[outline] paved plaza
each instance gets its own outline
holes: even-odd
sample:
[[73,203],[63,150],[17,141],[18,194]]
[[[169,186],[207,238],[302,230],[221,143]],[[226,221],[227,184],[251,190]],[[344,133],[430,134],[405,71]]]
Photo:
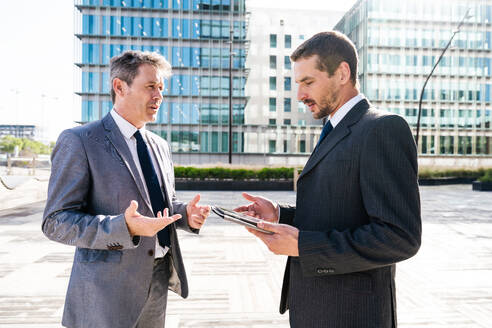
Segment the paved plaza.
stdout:
[[[423,223],[423,240],[421,249],[415,257],[397,265],[398,312],[399,327],[452,328],[492,327],[492,192],[472,192],[470,185],[451,185],[453,186],[421,187]],[[243,228],[211,216],[198,237],[180,231],[180,240],[190,285],[190,296],[186,301],[171,293],[168,308],[168,327],[222,327],[233,328],[288,327],[288,315],[279,315],[278,310],[283,273],[286,257],[271,255],[266,247]],[[48,240],[42,233],[40,228],[44,201],[0,211],[0,327],[30,328],[59,327],[74,249]],[[219,191],[211,192],[201,192],[203,202],[229,207],[244,203],[239,193]],[[295,192],[256,192],[277,201],[294,203]],[[182,191],[177,194],[183,200],[190,200],[196,192]]]

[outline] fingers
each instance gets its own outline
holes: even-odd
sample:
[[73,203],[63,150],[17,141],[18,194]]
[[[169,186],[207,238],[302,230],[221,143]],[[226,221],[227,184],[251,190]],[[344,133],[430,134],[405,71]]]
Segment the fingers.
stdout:
[[258,214],[254,211],[245,211],[247,212],[243,212],[243,214],[253,217],[260,218],[260,215]]
[[176,214],[174,215],[169,217],[165,216],[157,217],[157,219],[152,219],[151,223],[152,222],[154,222],[157,226],[158,228],[156,232],[173,223],[178,220],[182,217],[180,214]]
[[257,223],[257,225],[258,227],[263,229],[266,230],[271,231],[275,233],[277,233],[281,232],[282,229],[280,225],[277,224],[264,221],[261,221]]
[[200,214],[205,217],[205,218],[209,216],[211,209],[211,207],[207,205],[208,206],[202,206],[200,209]]
[[190,206],[195,206],[199,201],[201,197],[200,194],[198,194],[187,204]]
[[203,215],[195,214],[189,217],[189,226],[195,229],[200,229],[205,222],[205,221],[207,217]]
[[233,211],[240,212],[245,212],[249,210],[249,205],[244,205],[246,206],[241,206],[234,209],[233,210]]
[[173,223],[178,220],[182,217],[180,214],[176,214],[168,218],[172,220],[171,221],[170,223]]
[[259,238],[261,237],[260,234],[262,234],[258,231],[254,229],[247,227],[245,227],[247,231]]
[[138,207],[138,202],[134,200],[133,199],[130,203],[130,204],[126,211],[128,211],[128,214],[134,216],[132,215],[136,215]]
[[249,201],[254,202],[258,200],[258,198],[252,195],[245,192],[243,192],[242,195],[245,199]]

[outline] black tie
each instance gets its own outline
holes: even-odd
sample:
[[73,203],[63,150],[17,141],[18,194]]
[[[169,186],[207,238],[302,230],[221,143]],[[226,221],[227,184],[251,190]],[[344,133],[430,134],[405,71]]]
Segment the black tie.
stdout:
[[[155,217],[159,211],[163,212],[167,205],[160,187],[158,178],[154,169],[147,146],[145,143],[139,130],[137,130],[134,135],[137,142],[137,151],[141,168],[144,176],[152,207]],[[166,226],[165,228],[158,232],[157,237],[158,235],[159,244],[164,247],[166,246],[170,246],[169,228]]]
[[333,129],[333,127],[330,121],[328,120],[326,124],[324,126],[321,133],[320,137],[316,146],[316,149],[319,145],[323,140]]

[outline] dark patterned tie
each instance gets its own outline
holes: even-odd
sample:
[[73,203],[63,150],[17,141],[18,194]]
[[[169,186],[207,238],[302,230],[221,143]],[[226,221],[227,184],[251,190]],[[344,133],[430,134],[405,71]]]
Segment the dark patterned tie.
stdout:
[[324,126],[321,133],[320,137],[316,146],[316,150],[317,149],[319,145],[323,140],[333,129],[333,127],[330,121],[328,120],[326,124]]
[[[160,210],[162,212],[168,206],[161,190],[156,172],[153,166],[147,146],[145,143],[139,130],[137,130],[134,135],[137,142],[137,151],[141,168],[144,176],[152,207],[155,217]],[[166,246],[170,247],[170,238],[168,225],[165,228],[158,232],[157,237],[158,235],[159,244],[164,247]]]

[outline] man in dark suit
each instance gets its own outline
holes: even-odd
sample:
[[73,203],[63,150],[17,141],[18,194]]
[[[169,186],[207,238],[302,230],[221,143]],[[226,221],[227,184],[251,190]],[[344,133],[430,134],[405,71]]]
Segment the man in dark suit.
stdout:
[[281,297],[280,312],[290,311],[290,323],[292,327],[355,328],[396,328],[395,264],[416,254],[421,244],[420,204],[417,175],[417,149],[411,132],[404,118],[374,109],[358,90],[357,71],[358,60],[355,46],[345,35],[332,31],[317,34],[298,47],[291,56],[294,66],[295,79],[299,86],[298,99],[306,104],[314,118],[328,118],[318,143],[298,179],[296,206],[282,206],[261,197],[244,194],[251,204],[235,209],[270,221],[259,226],[276,233],[271,235],[249,230],[265,243],[272,252],[288,256]]
[[76,247],[75,255],[66,298],[62,324],[67,327],[110,328],[164,328],[168,288],[185,298],[188,294],[188,285],[175,227],[198,233],[210,211],[210,207],[198,205],[199,195],[187,204],[177,200],[174,188],[174,174],[169,147],[165,140],[144,128],[147,123],[155,121],[162,99],[163,79],[169,77],[172,68],[164,58],[156,53],[128,51],[111,59],[111,92],[114,108],[103,119],[64,131],[59,137],[52,155],[52,169],[42,227],[44,234],[52,240]]

